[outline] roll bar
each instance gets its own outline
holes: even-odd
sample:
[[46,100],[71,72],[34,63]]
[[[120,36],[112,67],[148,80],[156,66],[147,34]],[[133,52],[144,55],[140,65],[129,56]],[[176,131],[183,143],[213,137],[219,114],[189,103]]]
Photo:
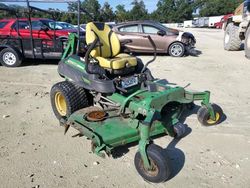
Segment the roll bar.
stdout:
[[[77,2],[78,8],[78,12],[68,12],[66,13],[71,13],[78,14],[78,21],[77,19],[78,25],[78,36],[77,49],[77,53],[79,53],[80,47],[80,15],[82,11],[85,15],[86,14],[92,18],[91,14],[90,14],[85,10],[80,7],[81,3],[80,0],[1,0],[2,3],[7,2],[11,3],[15,2],[16,3],[21,2],[26,3],[26,5],[28,9],[28,15],[27,15],[29,23],[30,35],[30,42],[32,49],[32,55],[34,59],[35,57],[34,46],[34,42],[32,32],[31,15],[33,10],[34,10],[47,13],[50,14],[53,12],[64,12],[62,11],[49,11],[35,7],[30,5],[30,3],[62,3]],[[13,9],[9,8],[0,8],[0,10],[11,11],[16,12],[15,16],[16,16],[18,22],[18,16],[17,12]],[[53,19],[56,20],[53,14],[52,15]],[[54,33],[55,31],[55,23],[54,25]],[[55,32],[54,34],[54,41],[55,39]],[[17,28],[18,30],[18,34],[19,32],[19,28]]]

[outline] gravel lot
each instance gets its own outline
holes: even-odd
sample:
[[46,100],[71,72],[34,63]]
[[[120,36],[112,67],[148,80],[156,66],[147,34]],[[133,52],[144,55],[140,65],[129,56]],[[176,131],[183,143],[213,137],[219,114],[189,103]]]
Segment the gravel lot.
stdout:
[[[150,67],[155,77],[166,78],[169,82],[184,86],[191,83],[190,89],[199,90],[210,90],[212,94],[211,99],[223,108],[227,117],[223,123],[214,127],[202,127],[198,122],[195,114],[188,117],[185,123],[190,127],[190,133],[180,141],[175,140],[167,136],[157,139],[156,143],[165,148],[169,155],[173,170],[172,179],[164,183],[155,185],[144,182],[134,168],[133,161],[137,146],[128,147],[129,152],[125,151],[123,157],[102,159],[90,152],[90,141],[84,138],[70,138],[77,132],[71,128],[66,136],[63,135],[63,128],[59,127],[58,123],[51,110],[49,92],[52,85],[61,80],[57,73],[57,63],[37,63],[33,65],[28,61],[23,67],[9,69],[11,68],[0,67],[0,169],[0,177],[1,187],[47,187],[136,187],[246,187],[250,186],[250,73],[250,60],[245,59],[243,51],[235,52],[228,52],[223,50],[223,32],[219,30],[197,29],[191,29],[197,39],[197,49],[203,53],[198,57],[191,57],[175,58],[160,55]],[[149,60],[152,56],[141,56],[144,61]]]

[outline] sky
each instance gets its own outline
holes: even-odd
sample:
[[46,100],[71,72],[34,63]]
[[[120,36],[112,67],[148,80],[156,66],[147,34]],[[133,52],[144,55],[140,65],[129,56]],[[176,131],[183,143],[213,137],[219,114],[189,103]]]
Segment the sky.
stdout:
[[[35,6],[43,9],[54,8],[59,8],[61,10],[67,10],[67,4],[65,3],[29,3],[33,6]],[[132,0],[99,0],[99,2],[102,6],[104,3],[104,2],[108,2],[113,8],[113,12],[118,4],[124,4],[126,9],[129,10],[130,10],[132,6],[131,5]],[[158,1],[156,0],[144,0],[144,2],[146,6],[146,8],[150,13],[156,9],[156,5]],[[5,3],[8,4],[12,4],[25,5],[25,3]],[[0,1],[1,3],[1,0]]]

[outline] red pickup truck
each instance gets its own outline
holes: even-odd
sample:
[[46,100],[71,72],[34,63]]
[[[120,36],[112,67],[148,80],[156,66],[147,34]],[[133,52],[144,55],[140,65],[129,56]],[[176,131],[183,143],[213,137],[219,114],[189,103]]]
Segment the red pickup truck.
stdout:
[[234,15],[235,14],[226,14],[228,15],[224,15],[220,22],[218,22],[214,24],[215,28],[220,29],[222,29],[224,23],[227,22],[227,21],[230,17]]
[[[16,67],[20,65],[23,59],[27,58],[40,59],[60,59],[64,49],[69,33],[77,33],[77,29],[65,29],[56,27],[56,23],[54,20],[42,18],[32,18],[30,23],[27,18],[21,18],[19,19],[4,19],[0,20],[0,61],[2,65],[10,67]],[[79,33],[84,36],[83,32]]]

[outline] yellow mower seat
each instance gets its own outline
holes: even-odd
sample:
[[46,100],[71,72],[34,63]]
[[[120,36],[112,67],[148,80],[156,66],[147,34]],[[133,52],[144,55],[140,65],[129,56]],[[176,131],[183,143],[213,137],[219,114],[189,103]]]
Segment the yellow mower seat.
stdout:
[[133,67],[137,65],[137,61],[136,58],[133,57],[128,55],[129,54],[118,54],[118,55],[112,58],[108,58],[98,57],[95,58],[99,61],[99,65],[104,68],[109,69],[115,70],[122,69],[126,67],[129,68],[129,67]]
[[115,70],[120,70],[126,68],[135,67],[137,64],[137,59],[134,57],[127,54],[120,53],[121,47],[120,42],[116,34],[111,30],[109,26],[103,23],[97,23],[91,22],[86,25],[86,41],[87,45],[88,45],[92,43],[98,38],[101,44],[101,46],[99,46],[93,49],[90,54],[94,59],[98,60],[100,66],[106,69]]

